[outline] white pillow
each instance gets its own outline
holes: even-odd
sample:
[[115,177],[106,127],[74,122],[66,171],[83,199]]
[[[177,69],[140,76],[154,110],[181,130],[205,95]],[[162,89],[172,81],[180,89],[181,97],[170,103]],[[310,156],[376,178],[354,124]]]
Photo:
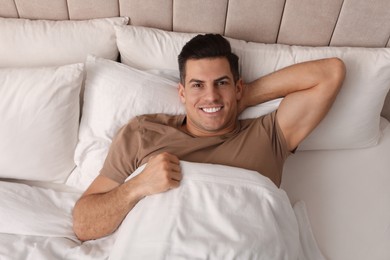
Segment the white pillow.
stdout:
[[74,64],[60,67],[30,68],[0,69],[0,135],[1,139],[0,146],[0,178],[6,178],[53,182],[65,182],[75,165],[73,161],[74,150],[77,143],[79,118],[79,95],[83,77],[84,64]]
[[120,63],[91,56],[87,58],[86,67],[86,72],[84,102],[79,133],[79,141],[75,153],[75,160],[77,167],[66,183],[81,189],[87,188],[94,178],[98,175],[106,156],[113,137],[121,126],[125,124],[132,118],[138,115],[156,113],[181,114],[185,113],[184,107],[180,101],[177,88],[178,84],[176,81],[147,72],[134,69]]
[[114,60],[118,57],[118,50],[116,44],[114,25],[123,25],[128,23],[128,18],[121,17],[111,18],[78,21],[59,21],[0,18],[0,30],[1,34],[0,41],[0,67],[16,67],[39,66],[57,66],[74,63],[84,62],[88,54],[92,54]]
[[[347,69],[347,74],[344,85],[328,115],[312,133],[300,146],[299,150],[338,149],[344,149],[370,147],[377,144],[380,134],[379,126],[380,114],[386,95],[390,87],[390,48],[380,48],[375,49],[365,48],[327,47],[304,47],[273,44],[250,43],[239,40],[229,39],[233,50],[240,58],[240,67],[243,79],[248,82],[276,70],[292,64],[304,61],[328,57],[339,57],[345,62]],[[195,34],[168,32],[162,30],[131,26],[115,26],[119,51],[123,62],[139,69],[178,70],[177,57],[184,43],[191,39]],[[258,106],[245,110],[241,118],[258,116],[262,114],[261,108]],[[280,100],[268,103],[270,110],[276,110]]]

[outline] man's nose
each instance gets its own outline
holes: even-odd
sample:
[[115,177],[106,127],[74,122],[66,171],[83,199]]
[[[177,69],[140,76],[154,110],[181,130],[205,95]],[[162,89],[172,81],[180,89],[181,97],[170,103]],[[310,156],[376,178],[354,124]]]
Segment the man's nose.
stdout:
[[218,90],[218,87],[214,86],[207,86],[206,91],[206,95],[205,95],[207,100],[212,101],[218,100],[220,98],[220,94]]

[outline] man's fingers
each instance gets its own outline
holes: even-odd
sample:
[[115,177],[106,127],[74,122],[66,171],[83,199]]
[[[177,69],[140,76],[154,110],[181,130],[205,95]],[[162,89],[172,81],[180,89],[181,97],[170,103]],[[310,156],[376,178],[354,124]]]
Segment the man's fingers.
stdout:
[[174,170],[171,174],[171,179],[176,180],[174,181],[179,181],[179,183],[182,179],[182,175],[180,171],[175,171],[174,173]]
[[170,166],[172,172],[177,173],[181,173],[181,169],[180,164],[171,163]]
[[160,154],[164,159],[174,164],[179,164],[180,162],[179,158],[176,156],[167,152],[163,152],[165,153]]
[[147,167],[148,171],[147,170],[148,181],[153,187],[151,194],[163,192],[169,189],[177,188],[179,186],[182,179],[181,169],[180,165],[180,161],[177,156],[176,156],[166,152],[160,154],[151,156],[148,161]]
[[163,152],[163,153],[156,155],[154,155],[150,156],[149,161],[151,160],[162,161],[167,161],[175,164],[179,164],[180,162],[177,156],[174,155],[167,152]]
[[172,179],[171,178],[170,185],[170,189],[176,188],[180,186],[180,181]]
[[160,154],[152,156],[149,158],[149,162],[152,162],[159,165],[164,168],[164,170],[168,171],[169,172],[181,172],[180,161],[177,156],[171,154],[166,152]]

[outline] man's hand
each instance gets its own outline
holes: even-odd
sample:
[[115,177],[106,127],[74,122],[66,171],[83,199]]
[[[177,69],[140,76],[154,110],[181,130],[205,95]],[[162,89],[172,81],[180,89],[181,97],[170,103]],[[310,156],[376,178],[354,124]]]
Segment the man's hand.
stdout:
[[110,234],[116,230],[128,213],[143,197],[154,194],[159,193],[178,187],[182,178],[179,160],[176,156],[168,153],[162,153],[149,159],[148,163],[144,170],[138,175],[128,181],[121,184],[114,181],[104,176],[98,176],[83,195],[77,203],[73,211],[73,218],[74,222],[73,227],[74,231],[79,239],[85,241],[85,240],[96,239]]
[[138,176],[134,177],[134,181],[135,181],[139,184],[143,194],[145,196],[163,192],[178,187],[182,178],[179,159],[174,155],[165,152],[156,156],[152,156],[148,161],[148,163],[145,168]]

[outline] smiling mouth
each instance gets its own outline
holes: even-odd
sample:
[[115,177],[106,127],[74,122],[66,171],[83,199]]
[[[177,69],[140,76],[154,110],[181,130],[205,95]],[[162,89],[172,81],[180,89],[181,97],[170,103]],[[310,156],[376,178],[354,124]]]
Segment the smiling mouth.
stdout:
[[202,111],[206,113],[215,113],[221,110],[223,108],[221,107],[206,107],[208,108],[204,107],[206,108],[201,108]]

